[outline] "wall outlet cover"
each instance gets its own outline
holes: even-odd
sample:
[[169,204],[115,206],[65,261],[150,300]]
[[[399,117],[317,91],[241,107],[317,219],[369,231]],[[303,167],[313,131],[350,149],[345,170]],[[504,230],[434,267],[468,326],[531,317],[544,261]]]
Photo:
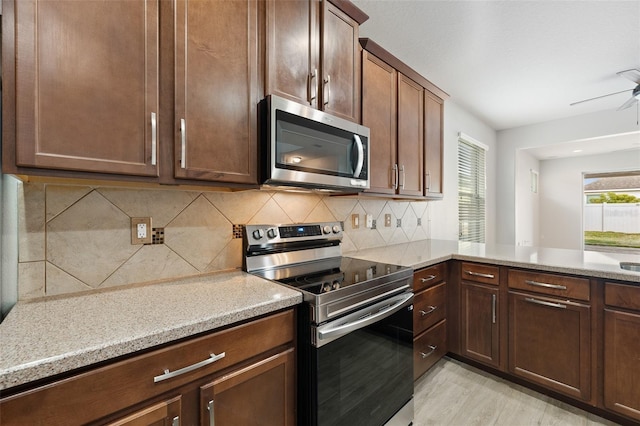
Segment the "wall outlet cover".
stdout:
[[151,244],[153,235],[152,234],[151,217],[135,217],[131,219],[131,240],[132,245],[147,244]]

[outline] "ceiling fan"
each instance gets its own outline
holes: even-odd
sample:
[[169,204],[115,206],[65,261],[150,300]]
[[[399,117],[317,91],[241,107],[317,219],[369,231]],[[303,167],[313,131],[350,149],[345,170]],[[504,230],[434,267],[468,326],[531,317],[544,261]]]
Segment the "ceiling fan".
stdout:
[[632,91],[631,96],[628,100],[617,109],[619,111],[630,107],[640,102],[640,70],[636,69],[628,69],[630,70],[621,71],[616,74],[630,80],[636,84],[636,87],[632,89],[629,89],[592,98],[572,103],[569,105],[571,106],[590,101],[627,92]]

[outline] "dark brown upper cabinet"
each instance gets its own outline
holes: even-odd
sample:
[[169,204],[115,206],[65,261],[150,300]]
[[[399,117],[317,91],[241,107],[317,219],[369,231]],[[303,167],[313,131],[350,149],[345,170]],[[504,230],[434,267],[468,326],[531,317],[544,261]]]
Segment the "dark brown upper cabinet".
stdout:
[[358,123],[360,119],[360,65],[358,39],[359,27],[369,17],[348,1],[307,0],[297,1],[269,0],[266,5],[266,94],[274,94]]

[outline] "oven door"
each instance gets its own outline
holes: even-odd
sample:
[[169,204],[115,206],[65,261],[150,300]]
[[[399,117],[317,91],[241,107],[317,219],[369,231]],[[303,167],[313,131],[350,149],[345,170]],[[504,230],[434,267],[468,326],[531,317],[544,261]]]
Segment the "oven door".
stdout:
[[412,327],[413,293],[403,293],[370,306],[341,318],[311,329],[310,353],[301,372],[301,409],[307,413],[301,413],[300,424],[321,425],[364,425],[368,426],[383,425],[411,400],[413,395],[413,332]]

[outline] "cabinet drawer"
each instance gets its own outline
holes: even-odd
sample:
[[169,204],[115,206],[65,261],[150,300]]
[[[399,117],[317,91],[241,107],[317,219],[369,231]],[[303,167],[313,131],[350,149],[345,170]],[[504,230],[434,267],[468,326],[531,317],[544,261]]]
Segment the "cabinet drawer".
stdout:
[[[29,424],[35,417],[44,424],[81,424],[101,418],[143,401],[232,366],[274,348],[292,342],[294,337],[294,318],[293,309],[208,335],[183,342],[117,362],[47,385],[0,400],[0,411],[3,415],[3,426]],[[183,372],[164,380],[166,369],[170,372]],[[212,361],[212,354],[222,355],[218,361]],[[187,368],[196,365],[192,370]]]
[[532,272],[517,270],[509,270],[508,287],[545,294],[587,301],[590,301],[590,285],[588,279],[571,277],[561,275]]
[[437,265],[431,266],[414,272],[414,276],[413,285],[414,292],[417,292],[423,289],[436,284],[446,279],[447,267],[446,263],[442,263]]
[[625,309],[640,310],[640,285],[637,286],[633,285],[625,285],[607,282],[605,285],[605,304],[611,306],[619,307]]
[[499,285],[499,268],[495,266],[464,262],[461,265],[461,276],[462,280],[479,282],[482,283],[495,285]]
[[446,317],[446,283],[442,283],[416,294],[414,301],[413,319],[414,335],[420,334],[422,332],[432,326]]
[[420,377],[440,359],[447,353],[446,336],[446,320],[444,320],[414,339],[414,380]]

